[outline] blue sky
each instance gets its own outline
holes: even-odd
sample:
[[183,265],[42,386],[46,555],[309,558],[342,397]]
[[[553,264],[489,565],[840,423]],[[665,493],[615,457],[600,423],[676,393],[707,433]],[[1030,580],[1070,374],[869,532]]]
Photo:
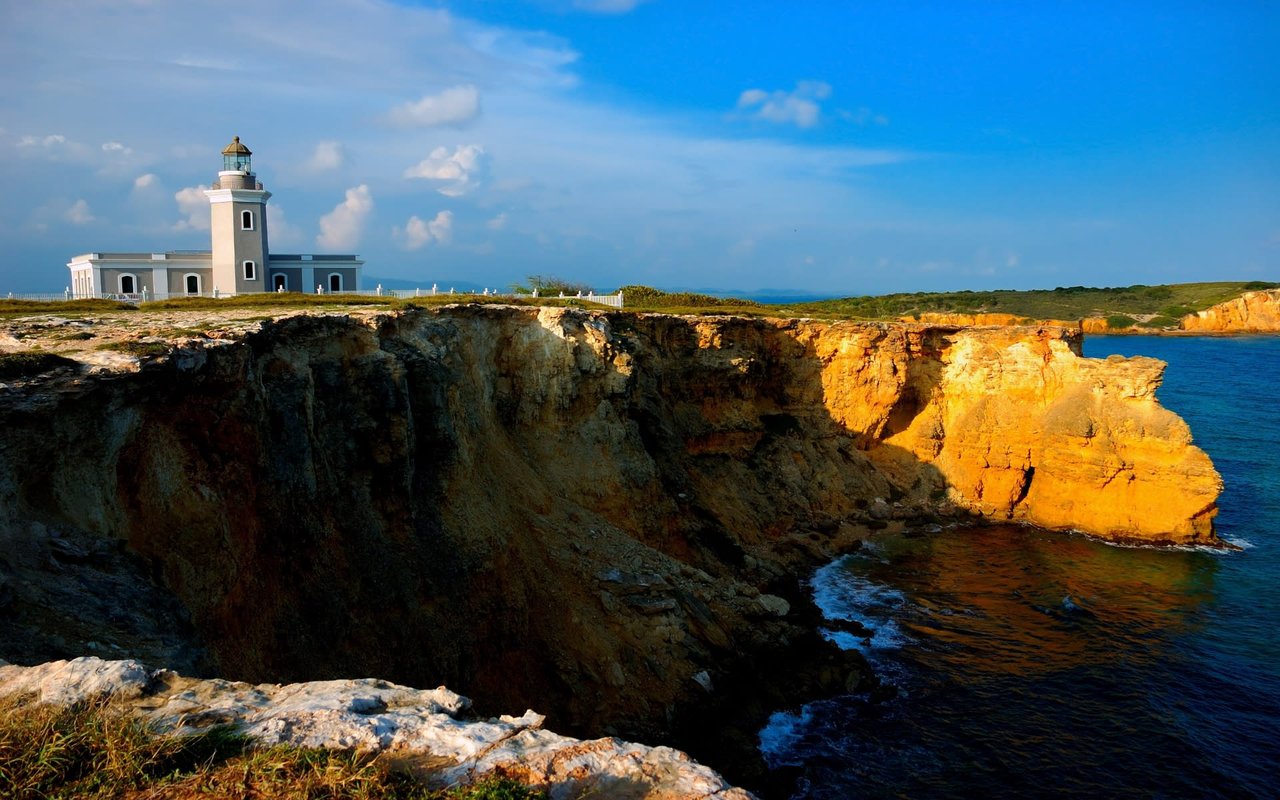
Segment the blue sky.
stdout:
[[57,291],[67,284],[66,259],[82,251],[208,248],[208,212],[199,189],[217,175],[220,149],[237,134],[253,149],[258,176],[272,192],[269,235],[277,252],[356,252],[366,259],[368,276],[503,287],[532,273],[552,274],[606,288],[629,283],[748,291],[767,288],[834,294],[1280,278],[1280,5],[1263,2],[697,2],[614,0],[211,2],[203,0],[47,0],[0,6],[0,176],[9,189],[0,200],[0,292]]

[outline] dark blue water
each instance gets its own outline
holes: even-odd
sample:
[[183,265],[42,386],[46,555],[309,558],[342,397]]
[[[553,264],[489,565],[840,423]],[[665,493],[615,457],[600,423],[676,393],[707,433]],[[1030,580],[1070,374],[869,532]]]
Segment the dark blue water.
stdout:
[[861,648],[883,676],[903,688],[900,698],[877,706],[853,696],[812,704],[799,712],[777,714],[761,738],[771,763],[801,766],[804,772],[796,798],[957,797],[1222,798],[1280,796],[1280,409],[1273,380],[1280,363],[1280,337],[1217,338],[1095,337],[1085,342],[1086,355],[1150,355],[1170,363],[1159,399],[1189,422],[1197,443],[1210,454],[1225,481],[1218,520],[1219,534],[1246,547],[1235,553],[1114,547],[1080,536],[1006,527],[878,537],[864,551],[820,570],[813,580],[815,594],[830,617],[858,620],[875,631],[869,638],[833,631],[842,646]]

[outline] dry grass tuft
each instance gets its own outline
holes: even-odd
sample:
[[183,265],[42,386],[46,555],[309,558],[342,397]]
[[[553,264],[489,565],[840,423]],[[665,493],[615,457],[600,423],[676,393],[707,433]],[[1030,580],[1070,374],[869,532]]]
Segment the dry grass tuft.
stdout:
[[504,778],[490,777],[471,785],[445,790],[429,790],[408,774],[387,769],[374,755],[359,752],[278,746],[260,749],[228,728],[216,728],[192,737],[163,736],[142,721],[106,703],[88,703],[62,708],[31,703],[29,698],[10,698],[0,703],[0,796],[12,800],[57,800],[75,798],[128,798],[134,800],[194,800],[198,798],[233,797],[260,800],[524,800],[545,799],[546,794]]

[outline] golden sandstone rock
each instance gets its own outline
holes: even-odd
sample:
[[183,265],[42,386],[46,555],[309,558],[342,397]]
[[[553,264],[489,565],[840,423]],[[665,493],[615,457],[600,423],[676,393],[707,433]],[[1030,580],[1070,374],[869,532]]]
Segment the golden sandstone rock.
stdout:
[[1006,313],[974,313],[942,312],[924,312],[919,315],[918,319],[914,317],[904,317],[900,320],[907,323],[919,321],[923,323],[941,325],[955,325],[969,327],[1032,325],[1048,325],[1067,328],[1080,328],[1080,321],[1048,320],[1039,320]]
[[1210,333],[1280,332],[1280,290],[1247,292],[1234,299],[1182,318],[1179,326],[1183,331]]
[[920,366],[900,394],[915,414],[908,425],[884,438],[881,446],[905,450],[918,460],[921,481],[931,479],[925,464],[938,470],[934,480],[956,504],[990,517],[1023,520],[1049,528],[1074,528],[1108,538],[1214,543],[1212,520],[1222,483],[1206,454],[1192,445],[1188,425],[1154,399],[1165,364],[1150,358],[1084,359],[1078,354],[1078,337],[1056,328],[1006,328],[994,330],[962,330],[939,338],[947,344],[936,351],[937,365]]

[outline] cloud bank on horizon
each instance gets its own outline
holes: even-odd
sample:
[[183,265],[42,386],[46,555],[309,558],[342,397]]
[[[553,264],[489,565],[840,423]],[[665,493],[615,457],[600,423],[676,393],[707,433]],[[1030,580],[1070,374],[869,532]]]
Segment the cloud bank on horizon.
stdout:
[[268,221],[273,250],[359,252],[370,276],[448,285],[449,281],[502,286],[532,274],[553,274],[608,289],[625,283],[748,291],[763,287],[824,294],[1270,278],[1280,273],[1280,57],[1270,43],[1280,38],[1280,9],[1242,3],[1220,9],[1145,4],[993,8],[984,4],[737,4],[734,12],[661,0],[528,0],[522,3],[264,0],[237,11],[207,0],[49,0],[0,10],[0,173],[11,190],[0,201],[0,291],[59,291],[69,256],[87,251],[208,248],[208,208],[203,192],[219,169],[221,148],[237,134],[253,149],[257,175],[273,193]]

